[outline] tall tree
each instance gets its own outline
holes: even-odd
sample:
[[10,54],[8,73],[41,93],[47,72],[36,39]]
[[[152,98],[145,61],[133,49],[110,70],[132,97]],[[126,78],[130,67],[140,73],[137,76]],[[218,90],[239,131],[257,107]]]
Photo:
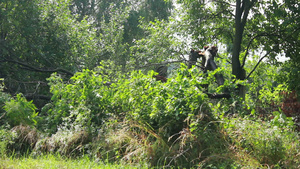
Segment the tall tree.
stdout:
[[[232,74],[236,76],[236,79],[243,80],[249,77],[253,71],[248,72],[248,75],[244,70],[247,58],[251,55],[251,51],[264,50],[264,54],[258,62],[267,57],[271,60],[276,61],[276,56],[283,53],[290,58],[298,57],[290,51],[299,51],[299,29],[299,8],[294,8],[299,6],[299,1],[293,0],[285,0],[284,2],[277,0],[260,1],[258,0],[242,0],[230,1],[226,0],[208,1],[179,0],[187,14],[183,19],[184,22],[188,22],[190,26],[187,30],[195,41],[194,45],[214,44],[221,43],[226,44],[231,58],[232,68]],[[241,85],[240,95],[244,96],[244,90]],[[256,65],[253,70],[257,67]]]
[[124,70],[130,58],[130,48],[134,43],[135,41],[147,36],[148,35],[145,30],[140,27],[141,19],[143,23],[148,23],[157,19],[163,19],[167,20],[171,13],[172,7],[172,1],[168,0],[148,0],[144,1],[136,0],[113,0],[109,1],[101,0],[72,0],[71,8],[73,13],[78,15],[79,20],[85,16],[94,23],[94,27],[97,29],[98,37],[102,39],[100,43],[105,48],[105,52],[101,53],[104,58],[113,60],[117,65],[122,65]]

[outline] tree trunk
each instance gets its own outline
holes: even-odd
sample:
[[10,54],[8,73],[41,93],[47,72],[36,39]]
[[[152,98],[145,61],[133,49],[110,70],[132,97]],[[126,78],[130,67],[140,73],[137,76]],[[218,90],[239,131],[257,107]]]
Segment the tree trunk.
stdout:
[[[251,6],[252,6],[251,2],[247,0],[244,0],[241,4],[241,0],[237,0],[236,3],[235,23],[235,35],[233,47],[232,60],[232,74],[236,76],[236,79],[240,80],[244,80],[246,78],[246,74],[245,71],[241,65],[239,57],[240,55],[242,41],[244,29],[246,22],[247,17]],[[240,97],[245,98],[245,87],[241,85],[240,85],[238,89]]]

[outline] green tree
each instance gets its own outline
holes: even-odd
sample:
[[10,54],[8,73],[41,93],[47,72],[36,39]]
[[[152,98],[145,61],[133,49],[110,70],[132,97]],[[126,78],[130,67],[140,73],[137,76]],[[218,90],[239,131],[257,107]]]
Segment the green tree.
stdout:
[[132,60],[130,54],[130,47],[134,45],[135,41],[150,35],[144,31],[147,31],[139,26],[142,23],[148,23],[157,19],[162,19],[167,20],[171,13],[172,5],[172,1],[156,0],[139,1],[139,0],[128,1],[116,0],[111,1],[95,0],[91,1],[83,0],[73,0],[70,6],[73,13],[78,15],[80,20],[85,17],[93,22],[93,26],[97,29],[97,37],[101,39],[99,43],[103,49],[100,54],[103,58],[113,60],[118,65],[122,65],[123,69],[125,70],[128,61]]
[[13,94],[22,92],[27,99],[43,99],[47,101],[50,99],[46,79],[52,72],[58,72],[68,77],[72,76],[75,72],[80,70],[85,67],[90,67],[90,64],[95,64],[95,59],[97,48],[95,41],[95,34],[88,23],[85,21],[77,22],[75,17],[70,14],[68,1],[50,1],[34,0],[29,2],[25,1],[11,1],[10,0],[0,2],[0,18],[1,22],[0,31],[0,48],[1,56],[0,61],[1,67],[0,74],[5,80],[6,91]]
[[101,1],[96,0],[88,1],[84,0],[64,1],[65,0],[54,1],[34,0],[29,2],[8,0],[0,3],[0,50],[1,56],[0,61],[1,67],[0,74],[5,80],[6,92],[14,94],[22,92],[27,99],[32,99],[39,100],[41,106],[50,99],[49,92],[49,88],[45,79],[49,77],[51,73],[57,72],[67,79],[73,75],[74,73],[86,68],[91,69],[99,65],[99,62],[103,60],[113,60],[116,65],[122,65],[124,71],[130,58],[130,47],[136,39],[139,39],[146,35],[139,26],[140,23],[139,18],[147,16],[148,21],[158,18],[167,18],[170,12],[170,7],[171,1],[159,1],[163,8],[151,8],[153,15],[142,13],[142,6],[152,2],[135,3],[135,1]]
[[78,15],[77,19],[78,21],[82,21],[85,17],[94,16],[95,12],[96,12],[96,8],[98,1],[99,0],[72,0],[69,6],[70,9],[72,14],[74,15]]
[[[187,30],[195,41],[193,45],[216,44],[220,43],[225,44],[230,55],[232,67],[232,74],[236,76],[236,79],[243,80],[249,77],[253,71],[248,72],[248,74],[245,72],[244,67],[249,56],[254,54],[254,51],[262,50],[265,51],[263,56],[259,59],[258,64],[267,56],[270,60],[276,61],[276,56],[284,53],[287,57],[296,58],[300,56],[293,53],[299,51],[299,35],[300,31],[299,26],[299,9],[294,7],[299,6],[299,1],[287,0],[283,2],[275,0],[271,1],[244,0],[228,1],[224,0],[209,2],[205,1],[179,0],[178,2],[182,5],[187,14],[187,16],[183,18],[183,21],[188,23],[190,26]],[[244,97],[245,88],[241,87],[239,94]],[[253,70],[257,67],[258,66],[254,66]]]
[[182,61],[180,53],[184,53],[180,50],[183,49],[182,44],[175,35],[176,31],[176,25],[164,20],[155,20],[154,22],[146,23],[140,26],[146,33],[147,31],[147,36],[141,39],[135,41],[130,49],[131,53],[130,63],[134,65],[135,69],[140,69],[142,68],[146,70],[152,69],[152,70],[159,66],[178,61]]

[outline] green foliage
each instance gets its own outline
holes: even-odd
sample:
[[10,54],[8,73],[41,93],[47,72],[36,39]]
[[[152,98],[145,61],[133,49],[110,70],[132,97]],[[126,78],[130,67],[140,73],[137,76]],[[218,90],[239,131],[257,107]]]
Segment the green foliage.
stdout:
[[[299,24],[299,11],[294,8],[299,5],[299,2],[292,0],[288,0],[283,3],[283,2],[277,0],[260,2],[254,0],[248,1],[231,1],[225,0],[212,2],[185,0],[177,0],[183,6],[183,10],[187,13],[183,16],[184,24],[189,24],[189,27],[181,27],[189,32],[195,41],[195,45],[213,44],[219,42],[226,44],[228,52],[232,53],[232,48],[236,48],[233,43],[235,38],[241,33],[244,35],[243,38],[240,51],[242,53],[246,51],[248,46],[250,50],[254,50],[258,48],[263,48],[265,51],[273,53],[270,58],[275,59],[275,53],[280,54],[283,50],[287,55],[288,57],[297,58],[296,54],[299,49],[299,34],[300,32],[297,25]],[[239,2],[246,6],[252,14],[248,16],[242,16],[245,18],[239,18],[246,8],[241,9],[240,13],[235,13],[238,7],[236,2]],[[237,18],[244,19],[245,29],[241,32],[237,33],[236,30],[238,25],[234,25]],[[240,59],[242,59],[243,55],[240,55]]]
[[[183,43],[180,43],[175,34],[176,27],[165,20],[157,20],[148,23],[143,20],[140,26],[147,36],[141,39],[134,41],[130,49],[131,52],[130,63],[133,64],[133,67],[140,69],[145,65],[153,63],[160,63],[164,62],[171,61],[171,59],[179,58],[178,56],[183,52],[178,50],[184,48],[180,46]],[[150,65],[149,68],[153,68]]]
[[[187,78],[186,76],[188,73],[186,67],[182,67],[178,72],[176,77],[165,83],[158,82],[153,78],[154,72],[149,72],[147,76],[139,72],[134,71],[129,75],[129,79],[123,78],[118,78],[118,72],[113,76],[111,70],[99,66],[95,71],[87,70],[76,74],[71,79],[69,83],[65,84],[60,77],[54,74],[49,79],[53,95],[52,99],[53,103],[43,108],[43,111],[47,111],[52,122],[51,126],[56,126],[64,122],[69,125],[79,125],[83,127],[94,125],[98,126],[104,123],[108,118],[124,114],[128,117],[145,122],[157,128],[166,124],[172,128],[169,131],[176,129],[176,131],[181,130],[183,120],[198,110],[202,104],[207,100],[207,96],[201,92],[201,88],[194,87],[199,83],[196,78]],[[106,85],[108,81],[113,83],[111,86]]]
[[136,120],[140,120],[151,125],[152,126],[157,129],[162,126],[166,125],[169,129],[165,134],[174,134],[174,131],[180,131],[184,125],[182,122],[190,114],[197,112],[202,104],[207,100],[207,96],[198,88],[194,86],[199,83],[195,78],[187,78],[188,72],[186,67],[182,67],[174,78],[170,79],[165,83],[158,82],[153,78],[154,72],[149,72],[146,76],[140,72],[132,72],[130,79],[122,81],[114,98],[114,104],[122,106],[123,112],[126,112],[126,115]]
[[0,158],[6,157],[7,155],[7,151],[8,145],[13,143],[14,141],[15,136],[16,138],[16,134],[10,131],[4,129],[0,129]]
[[[295,161],[293,160],[299,152],[299,139],[297,133],[292,131],[293,125],[292,119],[283,118],[281,114],[277,114],[271,122],[256,120],[252,120],[245,118],[232,118],[227,120],[224,124],[225,131],[228,133],[235,146],[241,151],[250,154],[255,158],[262,164],[266,164],[269,166],[273,166],[278,165],[284,168],[286,167],[290,167],[299,165],[299,161]],[[285,120],[287,125],[283,125]]]
[[6,120],[5,117],[6,113],[3,107],[4,107],[5,103],[11,99],[11,96],[8,94],[4,92],[3,91],[4,85],[3,87],[1,83],[0,85],[0,126],[4,126],[6,124]]
[[[201,85],[215,83],[215,74],[222,73],[226,79],[230,79],[231,75],[225,68],[220,68],[215,71],[209,71],[205,77],[195,67],[189,70],[183,65],[164,83],[157,81],[152,77],[157,73],[150,71],[145,75],[140,71],[133,71],[129,74],[123,75],[120,68],[109,62],[102,62],[100,66],[92,70],[85,69],[81,72],[77,72],[67,83],[58,75],[54,74],[48,79],[53,96],[51,102],[43,108],[43,113],[48,113],[48,118],[43,121],[49,129],[46,134],[55,133],[49,137],[45,137],[39,140],[28,139],[34,130],[30,130],[26,127],[16,127],[14,131],[28,134],[18,136],[17,141],[23,140],[22,144],[11,144],[17,147],[16,151],[23,151],[26,147],[36,155],[57,152],[65,156],[76,157],[86,153],[93,157],[111,162],[121,161],[128,163],[147,163],[153,166],[165,166],[227,168],[244,166],[252,168],[260,167],[265,164],[272,166],[296,166],[299,162],[296,157],[300,143],[298,144],[293,121],[275,110],[265,109],[273,114],[270,121],[266,115],[265,122],[255,118],[260,117],[254,103],[254,99],[262,100],[260,106],[268,106],[269,102],[280,102],[279,93],[287,88],[283,85],[274,86],[269,81],[263,86],[258,85],[261,79],[254,79],[246,86],[251,88],[250,92],[257,90],[257,95],[249,93],[246,100],[241,100],[233,95],[232,99],[210,100]],[[209,92],[220,92],[224,90],[234,91],[236,83],[246,85],[246,81],[232,83],[231,80],[226,80],[225,85],[216,88],[210,87]],[[268,73],[263,69],[256,74],[263,73],[260,76],[272,77],[272,69]],[[233,117],[227,117],[228,114],[234,114]]]
[[293,90],[297,92],[298,98],[300,95],[300,81],[299,83],[300,66],[297,58],[297,62],[295,59],[291,59],[291,60],[285,62],[281,67],[281,68],[276,76],[276,80],[280,83],[284,83],[288,85],[289,90]]
[[36,117],[38,114],[38,112],[36,112],[36,108],[32,101],[27,101],[26,98],[24,98],[22,94],[18,94],[16,97],[6,102],[5,101],[4,109],[6,112],[7,113],[6,118],[8,122],[8,124],[12,126],[16,126],[21,124],[28,125],[36,125]]
[[[184,64],[181,69],[177,70],[176,74],[165,83],[157,81],[153,78],[154,72],[152,71],[145,75],[140,71],[134,71],[129,74],[127,79],[121,76],[115,75],[113,79],[109,79],[112,72],[104,67],[99,67],[93,71],[87,70],[75,74],[68,83],[63,83],[61,78],[54,74],[50,79],[51,91],[53,95],[52,99],[53,103],[46,109],[53,123],[49,125],[58,127],[58,132],[50,138],[38,144],[41,150],[45,147],[52,147],[52,150],[48,149],[43,151],[57,151],[68,154],[73,149],[67,145],[72,144],[73,133],[76,137],[76,132],[81,133],[80,129],[65,135],[66,128],[86,129],[93,132],[99,127],[105,130],[100,137],[106,135],[107,137],[98,140],[94,150],[87,148],[86,151],[100,153],[102,157],[106,155],[115,160],[121,159],[126,161],[147,160],[147,162],[150,155],[152,165],[163,165],[164,161],[171,165],[192,166],[197,163],[190,163],[183,158],[188,155],[190,159],[198,159],[197,151],[210,150],[203,152],[202,160],[214,153],[220,152],[220,148],[214,149],[217,145],[224,148],[223,142],[213,142],[216,144],[211,144],[212,140],[218,139],[222,137],[215,125],[208,123],[213,119],[208,104],[208,97],[202,90],[201,84],[206,82],[198,78],[198,71],[195,69],[188,70]],[[105,127],[111,119],[116,119],[116,129],[111,131]],[[99,148],[98,144],[102,145],[104,141],[111,140],[108,145]],[[156,146],[160,144],[164,144],[164,152]],[[114,81],[109,87],[104,84],[108,81]],[[190,148],[200,144],[196,150]],[[62,145],[59,140],[65,140]],[[176,157],[176,154],[185,154]],[[214,76],[211,74],[211,82]],[[191,130],[187,129],[191,126]],[[144,146],[151,142],[148,146]]]
[[2,66],[1,73],[5,78],[5,85],[9,92],[14,93],[22,93],[26,96],[39,101],[38,107],[44,105],[47,100],[38,99],[43,95],[46,99],[49,94],[49,88],[46,83],[46,78],[50,76],[50,73],[58,72],[71,77],[75,72],[87,67],[94,67],[98,60],[97,53],[97,44],[95,38],[95,31],[85,19],[80,22],[76,21],[75,16],[71,15],[68,5],[70,1],[46,1],[36,0],[28,2],[19,1],[4,1],[0,3],[1,23],[1,38],[3,51],[3,55],[1,59]]
[[[295,132],[295,121],[281,113],[282,97],[281,93],[298,90],[299,60],[299,11],[297,2],[292,0],[258,2],[254,0],[242,1],[242,5],[233,5],[232,1],[216,1],[210,2],[186,0],[179,0],[181,10],[170,17],[173,1],[165,0],[139,1],[123,1],[119,0],[107,1],[65,0],[51,1],[35,0],[26,2],[21,0],[13,1],[9,0],[0,2],[0,17],[1,66],[0,75],[4,77],[6,86],[5,91],[12,93],[23,92],[26,98],[47,98],[50,89],[52,96],[51,101],[36,102],[39,108],[46,102],[39,115],[32,101],[28,101],[20,94],[13,98],[0,89],[0,121],[1,129],[13,125],[12,131],[0,130],[0,156],[6,155],[9,149],[17,154],[28,154],[33,151],[34,156],[50,152],[72,157],[88,155],[107,162],[146,163],[159,167],[169,167],[188,168],[192,167],[215,168],[261,168],[265,166],[286,168],[299,166],[299,138]],[[166,63],[184,59],[190,46],[200,48],[208,44],[226,44],[226,49],[219,48],[219,57],[214,58],[219,68],[203,74],[195,67],[189,70],[183,64],[169,74],[167,82],[156,81],[152,70],[154,66],[164,64],[171,65],[172,69],[177,66]],[[236,80],[231,71],[233,62],[228,61],[233,57],[233,49],[238,49],[239,56],[235,56],[234,67],[240,63],[239,67],[252,75],[245,80]],[[236,7],[251,8],[241,34],[235,32],[240,24],[235,24],[236,16],[247,16],[247,12],[234,15]],[[256,67],[258,57],[253,54],[260,48],[271,58]],[[230,92],[231,99],[209,99],[208,94]],[[281,65],[274,63],[276,54],[286,55],[291,60]],[[236,88],[241,85],[248,89],[244,100],[236,96]],[[224,85],[217,86],[215,75],[221,75],[225,78]],[[233,43],[239,36],[243,39],[235,47]],[[45,135],[40,137],[38,130],[43,131]],[[44,82],[47,77],[49,86]],[[253,68],[257,69],[252,73]]]
[[13,157],[0,158],[1,162],[0,167],[3,168],[20,168],[20,166],[23,168],[39,168],[56,169],[57,167],[61,167],[67,169],[79,169],[86,168],[95,169],[104,168],[117,169],[121,168],[128,169],[147,169],[148,167],[147,165],[141,164],[133,165],[135,164],[117,164],[105,163],[101,161],[96,161],[92,158],[90,158],[87,156],[83,156],[83,157],[79,159],[65,158],[63,156],[56,154],[54,155],[50,154],[46,154],[48,155],[43,155],[36,157],[31,156],[27,157],[23,157],[19,158]]
[[270,121],[271,125],[275,127],[282,128],[286,128],[291,130],[295,128],[294,124],[293,119],[292,117],[287,117],[282,113],[275,111],[274,113],[273,111],[273,116],[271,120]]
[[52,103],[50,103],[43,108],[43,112],[47,112],[49,114],[48,118],[49,126],[55,130],[57,126],[63,122],[65,122],[65,125],[78,125],[82,127],[87,127],[93,125],[101,125],[106,121],[108,117],[112,116],[115,112],[114,107],[111,103],[112,103],[113,94],[115,89],[113,88],[116,84],[109,85],[109,83],[116,83],[120,74],[112,71],[119,68],[114,69],[107,63],[101,63],[105,66],[100,66],[93,71],[86,69],[81,72],[76,73],[70,80],[68,83],[64,83],[62,79],[58,74],[54,74],[48,79],[51,86],[50,90],[53,94],[52,99]]
[[[299,35],[300,31],[299,26],[299,11],[294,8],[299,6],[299,1],[289,0],[284,2],[276,0],[260,2],[253,0],[230,1],[226,0],[209,2],[203,1],[177,0],[182,6],[182,13],[186,13],[180,17],[185,21],[177,26],[188,32],[193,41],[191,46],[203,46],[207,44],[216,44],[221,45],[225,44],[227,52],[231,54],[232,73],[235,75],[237,79],[244,80],[247,76],[242,73],[244,68],[250,61],[251,56],[260,50],[264,51],[260,54],[262,59],[267,57],[275,64],[278,59],[277,57],[284,56],[291,58],[291,64],[297,68],[291,68],[285,69],[290,75],[286,80],[290,79],[289,82],[293,89],[299,89],[295,84],[290,82],[298,79],[299,61]],[[240,96],[244,97],[241,91]]]
[[99,38],[101,38],[100,42],[99,42],[103,48],[101,52],[103,59],[109,60],[113,61],[116,65],[122,65],[124,69],[126,66],[126,61],[128,61],[129,60],[128,55],[128,45],[124,38],[125,31],[124,24],[128,18],[129,16],[129,8],[122,9],[114,8],[112,3],[110,8],[107,9],[111,15],[108,21],[104,19],[100,21],[98,21],[100,25]]
[[[65,0],[52,1],[34,0],[27,3],[20,0],[14,1],[9,0],[0,2],[1,27],[0,30],[2,46],[1,51],[3,56],[0,61],[3,65],[0,74],[5,76],[5,80],[6,86],[11,93],[22,93],[27,97],[33,98],[38,103],[37,107],[41,108],[48,101],[49,95],[49,89],[46,83],[46,79],[54,72],[64,75],[68,78],[78,71],[85,69],[92,69],[99,65],[99,61],[111,59],[116,65],[122,65],[124,71],[128,68],[133,68],[132,64],[128,64],[130,60],[130,48],[135,40],[139,39],[146,36],[145,31],[137,26],[140,24],[139,17],[144,17],[147,22],[153,21],[155,18],[167,20],[173,2],[160,0],[156,1],[137,2],[133,1],[124,2],[120,0],[107,1]],[[160,8],[156,8],[158,4]]]

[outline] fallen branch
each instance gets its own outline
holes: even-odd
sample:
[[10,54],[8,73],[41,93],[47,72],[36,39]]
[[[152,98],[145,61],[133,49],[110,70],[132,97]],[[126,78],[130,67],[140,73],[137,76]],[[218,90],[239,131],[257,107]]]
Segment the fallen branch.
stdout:
[[3,114],[0,118],[1,120],[6,114],[7,113],[3,113]]
[[61,68],[52,69],[48,70],[50,69],[46,70],[48,69],[37,68],[32,66],[19,61],[14,60],[10,60],[6,59],[5,60],[1,60],[0,62],[8,62],[12,63],[17,64],[24,67],[24,69],[31,70],[29,71],[43,72],[52,73],[56,72],[60,72],[65,73],[71,76],[72,76],[75,74],[71,72]]
[[139,68],[143,68],[153,66],[159,66],[173,63],[177,63],[187,61],[183,59],[182,60],[170,61],[159,63],[154,63],[148,64],[141,66],[137,67]]
[[46,100],[50,101],[51,100],[51,96],[44,95],[32,94],[28,94],[24,95],[27,100],[39,99]]
[[229,93],[215,94],[207,93],[208,97],[212,99],[219,99],[224,98],[228,99],[232,97],[231,96]]

